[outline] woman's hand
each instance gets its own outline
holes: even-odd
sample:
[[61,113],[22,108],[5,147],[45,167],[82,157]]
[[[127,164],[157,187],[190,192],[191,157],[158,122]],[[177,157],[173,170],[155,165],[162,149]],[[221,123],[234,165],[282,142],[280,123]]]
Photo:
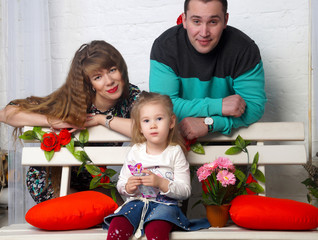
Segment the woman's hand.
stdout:
[[101,114],[87,114],[87,116],[86,121],[84,125],[85,127],[89,127],[96,126],[100,124],[100,125],[104,125],[105,123],[105,115]]
[[147,175],[141,177],[141,183],[146,186],[149,186],[159,188],[162,192],[166,192],[170,189],[168,188],[169,182],[169,180],[156,175],[150,171],[145,169],[146,170],[142,170],[142,173],[146,173]]
[[132,194],[137,190],[139,185],[141,185],[141,177],[133,176],[129,178],[125,186],[125,189],[128,194]]
[[79,129],[83,129],[76,126],[63,121],[58,119],[51,119],[49,120],[48,121],[48,122],[51,128],[58,130],[63,129],[68,129],[70,133],[72,133]]

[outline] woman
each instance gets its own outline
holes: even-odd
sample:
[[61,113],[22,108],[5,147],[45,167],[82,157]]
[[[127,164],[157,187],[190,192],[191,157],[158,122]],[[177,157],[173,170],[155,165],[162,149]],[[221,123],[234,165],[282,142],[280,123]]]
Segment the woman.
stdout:
[[[70,128],[74,131],[81,128],[102,125],[130,137],[130,110],[140,91],[137,86],[130,84],[129,81],[126,63],[120,53],[111,45],[103,41],[92,41],[91,43],[82,45],[76,52],[74,57],[65,83],[57,90],[45,97],[38,97],[32,96],[25,99],[20,99],[12,101],[0,112],[0,121],[15,127],[22,127],[26,125],[37,126],[50,127],[54,129]],[[27,176],[27,185],[33,199],[38,203],[57,196],[59,182],[55,181],[50,181],[50,177],[59,178],[56,169],[52,168],[48,173],[48,169],[37,167],[36,168],[30,167]],[[85,190],[89,188],[89,184],[91,177],[87,172],[83,172],[77,177],[77,170],[73,168],[71,186],[77,190]]]

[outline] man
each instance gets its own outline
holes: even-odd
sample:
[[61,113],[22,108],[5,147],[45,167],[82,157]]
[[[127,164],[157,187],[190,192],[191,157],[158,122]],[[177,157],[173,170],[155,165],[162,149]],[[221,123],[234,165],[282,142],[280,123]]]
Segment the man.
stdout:
[[266,99],[264,87],[264,71],[259,49],[252,39],[239,30],[227,25],[229,15],[227,11],[227,0],[186,0],[184,4],[184,12],[182,16],[183,24],[170,28],[155,40],[151,51],[150,80],[150,91],[170,95],[174,105],[174,111],[178,117],[182,133],[187,139],[194,139],[205,135],[209,132],[219,132],[230,135],[231,129],[249,125],[259,120],[263,116]]

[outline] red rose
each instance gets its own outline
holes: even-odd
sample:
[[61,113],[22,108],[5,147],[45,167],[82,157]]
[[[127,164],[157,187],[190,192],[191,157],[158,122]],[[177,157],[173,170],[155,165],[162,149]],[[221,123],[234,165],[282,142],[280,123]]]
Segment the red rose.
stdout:
[[179,14],[181,15],[177,18],[177,22],[176,20],[177,25],[182,24],[183,20],[182,22],[182,14]]
[[65,146],[66,145],[71,141],[71,133],[66,129],[62,129],[59,134],[60,142],[60,144]]
[[196,143],[197,139],[197,138],[190,140],[189,140],[185,138],[184,137],[185,141],[185,146],[188,152],[191,148],[191,145],[195,143]]
[[45,151],[50,151],[54,150],[55,152],[60,150],[60,140],[59,136],[55,133],[53,132],[49,132],[51,133],[46,133],[43,135],[43,139],[41,143],[41,149]]
[[[109,183],[110,181],[109,177],[106,176],[104,177],[100,180],[100,183]],[[99,167],[101,171],[101,172],[105,172],[107,168],[105,167]],[[103,174],[100,174],[96,176],[100,176]],[[92,175],[92,177],[97,177],[94,175]]]
[[[247,184],[254,182],[256,182],[257,184],[257,182],[250,173],[246,181]],[[247,194],[250,195],[256,195],[256,193],[252,191],[247,187],[246,190]]]

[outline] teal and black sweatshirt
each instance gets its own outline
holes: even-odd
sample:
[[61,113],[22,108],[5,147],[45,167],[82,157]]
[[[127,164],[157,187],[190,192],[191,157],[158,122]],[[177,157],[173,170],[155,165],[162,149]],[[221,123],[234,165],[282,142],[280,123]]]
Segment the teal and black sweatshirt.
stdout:
[[[218,45],[210,53],[202,54],[196,51],[191,44],[188,38],[186,31],[181,24],[167,30],[160,36],[155,41],[152,48],[150,58],[150,91],[159,93],[169,95],[173,102],[174,106],[174,111],[180,121],[186,117],[204,117],[211,116],[214,120],[214,131],[220,132],[224,134],[230,134],[232,128],[237,128],[243,126],[247,126],[259,120],[263,116],[266,100],[266,96],[264,88],[264,73],[263,66],[259,50],[255,42],[238,29],[229,26],[224,30]],[[222,116],[222,99],[230,95],[239,94],[246,102],[246,109],[244,114],[240,118]]]

